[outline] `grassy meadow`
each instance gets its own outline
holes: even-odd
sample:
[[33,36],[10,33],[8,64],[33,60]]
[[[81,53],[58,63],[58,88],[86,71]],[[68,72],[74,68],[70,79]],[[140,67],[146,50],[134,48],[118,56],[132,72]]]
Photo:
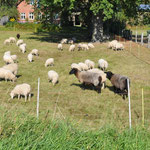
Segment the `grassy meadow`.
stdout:
[[[63,51],[57,51],[57,44],[62,37],[71,37],[71,32],[67,34],[66,33],[60,34],[52,33],[54,34],[42,33],[36,34],[32,32],[19,32],[22,38],[27,45],[27,52],[24,54],[19,51],[18,47],[14,44],[7,46],[3,44],[4,40],[11,36],[15,37],[18,32],[16,31],[0,31],[0,66],[4,66],[3,57],[4,51],[11,51],[11,54],[16,54],[18,58],[19,71],[18,72],[19,76],[16,83],[0,81],[0,134],[3,139],[3,143],[0,145],[7,149],[4,145],[7,144],[11,147],[8,149],[19,149],[16,141],[21,137],[25,144],[20,146],[23,150],[27,145],[25,138],[30,143],[36,139],[36,137],[31,137],[30,129],[31,128],[27,118],[36,118],[36,106],[38,79],[40,76],[40,94],[39,119],[43,122],[43,126],[40,124],[38,129],[38,120],[33,127],[32,132],[34,136],[40,137],[44,139],[45,136],[51,136],[45,133],[41,135],[45,128],[44,123],[48,124],[52,120],[66,121],[73,122],[75,127],[88,131],[94,130],[94,133],[85,133],[80,137],[81,133],[69,133],[69,135],[65,125],[64,127],[63,134],[65,134],[65,138],[72,138],[77,134],[79,141],[79,146],[85,139],[85,142],[82,149],[92,149],[92,147],[88,147],[88,143],[91,145],[87,139],[92,137],[97,140],[103,138],[106,140],[101,146],[109,146],[105,149],[110,149],[111,145],[107,144],[115,140],[120,131],[124,130],[129,127],[128,116],[128,99],[123,100],[121,96],[117,94],[114,94],[112,86],[109,80],[107,80],[105,89],[103,89],[101,94],[99,94],[95,91],[90,89],[82,90],[81,85],[74,75],[69,75],[70,65],[73,63],[83,62],[87,59],[94,61],[97,67],[98,63],[97,63],[100,58],[106,59],[109,63],[108,70],[119,74],[128,76],[131,81],[131,101],[132,127],[135,128],[142,125],[142,87],[144,91],[145,125],[147,130],[150,130],[150,81],[150,49],[148,49],[132,42],[128,42],[122,43],[126,46],[124,51],[113,51],[107,48],[108,43],[95,43],[95,48],[87,51],[77,51],[77,49],[73,52],[68,52],[69,44],[63,44]],[[16,98],[11,100],[9,95],[12,89],[18,84],[26,82],[31,85],[33,95],[30,101],[25,102],[23,98],[19,100]],[[112,131],[113,138],[107,140],[104,133],[98,136],[103,130],[96,133],[97,130],[108,125],[118,130]],[[49,70],[55,70],[59,75],[59,83],[54,86],[48,80],[47,74]],[[39,50],[39,56],[34,56],[34,62],[30,63],[27,60],[28,53],[35,48]],[[44,64],[47,58],[52,58],[54,58],[55,66],[45,68]],[[83,33],[78,32],[73,36],[77,37],[79,43],[86,41],[83,30]],[[52,132],[56,133],[56,142],[62,133],[55,129],[48,129]],[[137,142],[142,137],[147,139],[149,137],[145,131],[141,136],[135,134],[137,137]],[[121,145],[122,138],[126,135],[126,131],[120,135],[120,143]],[[12,142],[14,137],[16,145],[9,145],[8,141]],[[72,141],[74,145],[78,145],[76,138]],[[20,128],[20,123],[22,132],[18,132],[17,128]],[[33,150],[37,148],[37,145],[32,145]],[[23,130],[27,130],[27,134],[22,134]],[[70,147],[70,149],[79,149],[79,147]],[[118,144],[114,149],[121,146]],[[120,149],[129,148],[124,146]],[[132,140],[132,136],[127,140]],[[94,145],[93,149],[98,149]],[[35,119],[30,119],[31,122]],[[7,141],[7,136],[10,139]],[[41,146],[43,144],[41,140]],[[31,149],[29,146],[27,149]]]

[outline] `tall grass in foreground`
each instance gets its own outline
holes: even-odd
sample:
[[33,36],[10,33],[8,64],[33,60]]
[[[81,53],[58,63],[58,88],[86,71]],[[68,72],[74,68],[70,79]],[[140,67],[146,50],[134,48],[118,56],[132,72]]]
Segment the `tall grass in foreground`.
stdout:
[[5,150],[5,149],[22,150],[29,149],[56,150],[61,149],[65,150],[82,149],[89,149],[96,150],[100,149],[111,150],[130,150],[128,149],[137,150],[146,150],[150,149],[150,133],[146,129],[138,128],[130,129],[132,130],[126,129],[120,132],[118,129],[110,127],[105,127],[98,130],[92,131],[84,131],[80,129],[74,124],[67,121],[58,121],[60,122],[55,121],[51,122],[39,120],[32,118],[26,118],[23,122],[19,122],[22,120],[16,118],[15,121],[4,119],[3,121],[1,118],[0,139],[0,149]]

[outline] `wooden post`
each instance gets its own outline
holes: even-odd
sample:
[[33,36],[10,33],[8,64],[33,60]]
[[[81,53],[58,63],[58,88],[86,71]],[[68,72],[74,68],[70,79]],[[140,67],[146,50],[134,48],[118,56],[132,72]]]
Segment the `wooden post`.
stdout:
[[37,98],[37,120],[39,117],[39,98],[40,86],[40,78],[38,78],[38,85]]
[[142,89],[142,124],[144,128],[144,100],[143,87]]
[[148,48],[150,48],[150,35],[149,33],[148,40]]
[[141,35],[141,45],[143,45],[143,32]]
[[130,90],[129,83],[129,79],[127,79],[128,90],[128,94],[129,106],[129,127],[131,130],[131,109],[130,96]]
[[137,32],[136,30],[135,39],[136,44],[137,42]]

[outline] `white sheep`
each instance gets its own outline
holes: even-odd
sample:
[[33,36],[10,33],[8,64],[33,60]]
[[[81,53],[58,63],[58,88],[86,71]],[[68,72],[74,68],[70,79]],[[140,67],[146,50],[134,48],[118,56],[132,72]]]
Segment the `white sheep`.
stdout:
[[22,53],[25,53],[26,51],[26,46],[23,44],[22,43],[19,47],[19,48]]
[[4,42],[4,45],[9,45],[10,43],[10,39],[6,39]]
[[32,62],[33,60],[33,56],[30,52],[27,57],[29,62]]
[[0,77],[1,79],[5,79],[6,81],[9,80],[15,82],[17,78],[16,77],[10,70],[2,68],[0,68]]
[[62,44],[66,44],[68,40],[69,39],[64,39],[66,38],[62,39],[60,43]]
[[75,50],[75,45],[71,44],[73,45],[70,45],[69,50],[70,52]]
[[12,58],[14,62],[17,62],[17,55],[11,55],[11,59]]
[[124,49],[124,45],[123,44],[118,42],[119,43],[114,44],[113,49],[114,50],[123,50]]
[[118,41],[116,40],[114,40],[108,43],[108,48],[110,48],[110,49],[114,47],[117,42],[118,44]]
[[57,47],[58,47],[58,50],[63,50],[63,47],[61,43],[59,43]]
[[16,43],[16,39],[13,37],[9,37],[10,43]]
[[79,52],[79,50],[82,50],[82,44],[80,42],[77,47]]
[[106,75],[103,71],[98,69],[99,68],[93,68],[95,69],[91,69],[87,71],[92,72],[100,74],[102,78],[102,89],[106,88],[105,87],[106,79],[107,81]]
[[95,48],[95,47],[92,43],[88,43],[88,47],[91,48]]
[[16,45],[19,46],[22,44],[23,44],[23,40],[21,39],[17,41]]
[[3,54],[5,55],[9,55],[10,57],[11,53],[10,51],[7,51]]
[[98,67],[102,69],[104,72],[108,67],[108,62],[107,61],[103,59],[99,59],[98,62]]
[[81,71],[81,67],[76,63],[72,63],[71,66],[72,69],[75,68],[79,70],[80,71]]
[[80,62],[79,64],[78,62],[79,68],[80,66],[81,71],[87,71],[88,70],[88,66],[84,63]]
[[68,44],[73,44],[75,42],[72,40],[68,40]]
[[12,99],[16,96],[18,95],[18,98],[19,100],[21,95],[25,96],[25,103],[29,95],[29,100],[30,102],[31,94],[31,86],[29,84],[25,83],[22,84],[19,84],[15,86],[15,88],[11,91],[10,95]]
[[54,58],[50,58],[48,59],[47,59],[45,63],[45,67],[50,66],[54,66]]
[[93,69],[95,65],[96,64],[92,61],[88,59],[84,61],[86,62],[85,63],[88,67],[88,69]]
[[58,73],[52,70],[51,69],[48,73],[48,80],[52,82],[54,86],[56,83],[58,83],[58,79],[59,77]]
[[15,62],[14,64],[10,64],[3,66],[3,68],[9,70],[15,75],[17,74],[18,70],[18,66]]
[[82,44],[82,50],[89,50],[89,48],[87,44]]
[[10,55],[5,55],[4,54],[3,59],[6,64],[9,64],[14,63],[14,62]]
[[37,49],[33,49],[31,52],[32,56],[33,55],[39,56],[39,53]]

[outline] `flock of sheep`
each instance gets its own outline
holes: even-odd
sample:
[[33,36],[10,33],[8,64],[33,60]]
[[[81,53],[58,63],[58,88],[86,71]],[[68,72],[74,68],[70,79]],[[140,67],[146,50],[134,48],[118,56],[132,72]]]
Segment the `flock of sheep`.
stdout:
[[[105,86],[107,78],[110,80],[116,92],[120,91],[123,92],[123,98],[128,95],[127,94],[128,90],[127,85],[127,81],[128,77],[117,74],[113,74],[113,73],[109,71],[107,73],[106,71],[108,67],[108,63],[107,61],[103,59],[99,59],[98,62],[98,68],[95,68],[95,63],[88,59],[84,61],[86,62],[72,63],[71,66],[71,70],[68,74],[75,74],[75,75],[81,83],[85,86],[90,84],[91,85],[97,88],[99,94],[100,92],[101,94],[101,88],[105,88]],[[4,52],[3,59],[6,64],[6,65],[0,68],[0,78],[2,79],[9,80],[15,82],[17,79],[16,74],[17,76],[18,68],[17,59],[17,55],[11,55],[11,51]],[[25,102],[29,96],[29,100],[30,100],[31,94],[31,86],[26,83],[22,83],[24,84],[19,84],[15,86],[13,90],[11,91],[10,95],[12,99],[16,96],[18,96],[18,100],[22,94],[25,98]],[[18,41],[13,37],[9,37],[11,38],[5,40],[3,44],[8,45],[15,42],[21,52],[24,53],[26,52],[26,44],[22,39],[18,39],[21,37],[20,36],[19,34],[17,35]],[[70,39],[72,40],[62,39],[58,46],[57,45],[58,50],[63,50],[63,44],[69,43],[70,44],[69,51],[73,51],[75,50],[75,46],[74,42],[77,40],[74,38]],[[48,80],[52,82],[54,86],[57,82],[58,84],[59,77],[58,73],[54,70],[50,70],[48,73]],[[111,41],[113,42],[109,42],[108,47],[117,50],[123,50],[124,48],[123,44],[122,44],[115,40]],[[94,48],[94,45],[91,43],[85,44],[79,43],[77,47],[79,51],[80,50],[87,50],[90,48]],[[37,49],[33,49],[28,55],[27,58],[29,62],[33,62],[33,56],[39,56],[39,52]],[[54,58],[50,58],[45,61],[45,67],[52,66],[54,65]]]

